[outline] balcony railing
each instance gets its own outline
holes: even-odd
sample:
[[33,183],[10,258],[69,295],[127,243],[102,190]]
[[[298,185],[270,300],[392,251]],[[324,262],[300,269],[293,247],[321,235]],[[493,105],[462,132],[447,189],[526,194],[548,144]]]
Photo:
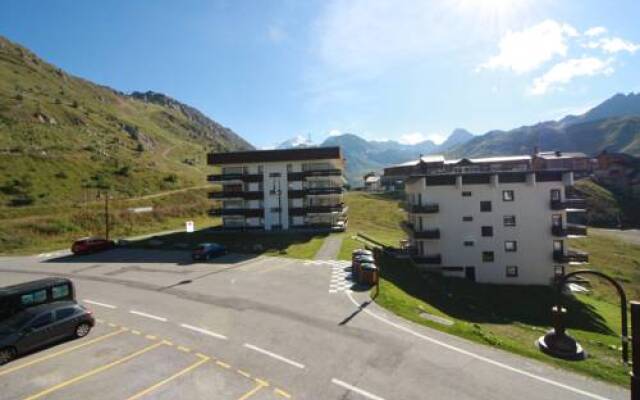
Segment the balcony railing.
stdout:
[[551,200],[550,205],[551,209],[554,210],[579,209],[586,209],[586,202],[584,199],[574,198],[568,198],[563,201],[559,200]]
[[561,251],[553,251],[553,257],[554,261],[562,263],[569,263],[573,262],[580,263],[588,263],[589,259],[588,253],[583,252],[574,250],[567,250],[566,254]]
[[299,181],[304,179],[308,177],[319,176],[342,176],[344,172],[340,169],[324,169],[322,170],[313,170],[298,172],[289,172],[287,175],[289,181]]
[[438,213],[439,211],[439,205],[437,204],[424,204],[420,205],[411,205],[409,206],[410,212],[415,214],[424,213]]
[[220,182],[234,180],[240,180],[246,182],[259,182],[263,181],[263,174],[242,174],[236,173],[238,174],[214,174],[207,177],[208,181],[213,182]]
[[411,235],[416,239],[440,239],[440,232],[438,228],[430,229],[417,230],[413,226],[411,230]]
[[566,237],[567,235],[567,231],[560,225],[553,225],[551,228],[551,232],[553,236],[560,237]]
[[587,236],[587,227],[583,225],[573,224],[567,224],[567,226],[566,230],[568,235],[579,236]]
[[426,264],[439,265],[442,263],[442,259],[440,254],[422,255],[415,254],[411,254],[411,257],[413,261],[417,264]]
[[213,216],[217,216],[238,215],[248,217],[264,217],[264,209],[260,208],[216,208],[209,211],[209,214]]
[[218,191],[209,193],[209,198],[214,199],[221,199],[240,198],[248,200],[256,200],[263,199],[263,191],[233,191]]

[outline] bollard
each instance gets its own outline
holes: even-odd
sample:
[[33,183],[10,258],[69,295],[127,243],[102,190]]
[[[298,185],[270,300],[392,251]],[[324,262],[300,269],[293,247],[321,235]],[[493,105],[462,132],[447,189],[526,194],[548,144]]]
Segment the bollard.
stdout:
[[632,352],[632,361],[631,384],[631,400],[640,400],[640,302],[636,301],[630,301],[631,309],[631,330]]

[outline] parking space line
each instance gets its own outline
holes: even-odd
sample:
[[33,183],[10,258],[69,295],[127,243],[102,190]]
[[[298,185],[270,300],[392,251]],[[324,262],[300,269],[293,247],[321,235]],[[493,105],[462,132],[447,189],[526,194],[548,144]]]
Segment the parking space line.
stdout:
[[197,368],[206,362],[211,361],[209,357],[198,354],[196,355],[201,359],[186,368],[174,374],[155,384],[132,396],[126,400],[135,400],[140,398],[164,385],[171,381],[176,379],[181,376],[184,375]]
[[249,379],[251,379],[251,375],[248,373],[242,370],[238,369],[237,368],[236,372],[241,375]]
[[51,387],[41,391],[24,399],[25,400],[34,400],[42,397],[76,383],[82,380],[100,373],[117,366],[139,356],[160,346],[164,345],[163,341],[153,344],[110,363],[94,369],[80,375],[74,377]]
[[87,299],[83,299],[83,302],[89,304],[93,305],[110,309],[115,309],[118,307],[113,305],[112,305],[95,301]]
[[214,332],[201,328],[186,324],[181,324],[180,326],[186,329],[187,329],[203,334],[220,339],[227,340],[227,337],[223,335]]
[[21,369],[53,358],[70,352],[102,341],[120,334],[127,330],[123,328],[109,333],[81,343],[75,346],[69,347],[54,353],[38,358],[17,366],[0,371],[0,376],[2,376]]
[[157,338],[156,336],[152,335],[146,335],[145,338],[151,340],[156,340]]
[[258,382],[256,386],[252,389],[239,398],[238,400],[245,400],[256,394],[258,392],[264,388],[268,386],[268,384],[264,385],[266,384],[263,382]]
[[244,347],[258,352],[271,357],[278,360],[298,368],[303,369],[306,367],[302,364],[297,362],[269,351],[247,343],[245,342]]
[[148,318],[163,322],[167,322],[167,318],[162,317],[151,314],[146,313],[139,311],[134,310],[130,310],[129,313]]
[[189,353],[190,351],[191,353],[191,349],[188,348],[183,346],[177,346],[177,349],[180,351]]
[[333,378],[331,382],[346,389],[359,394],[372,400],[384,400],[384,399],[380,397],[363,390],[347,383],[337,379]]
[[274,391],[274,393],[282,397],[289,399],[291,398],[291,395],[288,393],[278,388],[275,388]]
[[230,365],[221,361],[216,361],[216,364],[223,368],[228,369],[232,368],[231,367]]
[[141,332],[137,330],[131,330],[131,333],[135,335],[141,335]]

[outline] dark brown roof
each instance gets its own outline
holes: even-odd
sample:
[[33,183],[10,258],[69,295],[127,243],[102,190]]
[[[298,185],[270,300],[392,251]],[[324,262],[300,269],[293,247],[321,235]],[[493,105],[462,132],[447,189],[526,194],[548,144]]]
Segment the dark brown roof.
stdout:
[[313,159],[335,159],[342,158],[340,147],[314,147],[310,148],[300,148],[292,149],[270,150],[247,151],[220,153],[209,153],[207,158],[208,164],[213,165],[243,163],[266,162],[289,161],[295,161]]

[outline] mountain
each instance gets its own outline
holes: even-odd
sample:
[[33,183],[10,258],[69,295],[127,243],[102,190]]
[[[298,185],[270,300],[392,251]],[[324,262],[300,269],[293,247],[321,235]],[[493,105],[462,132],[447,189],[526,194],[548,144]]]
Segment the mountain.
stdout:
[[569,116],[557,121],[549,121],[505,131],[495,130],[474,138],[463,144],[454,146],[447,151],[448,156],[459,157],[475,157],[506,154],[530,154],[537,148],[541,150],[554,150],[583,152],[589,155],[595,155],[603,150],[628,153],[636,156],[640,155],[640,94],[630,94],[626,95],[618,94],[579,116]]
[[287,149],[305,147],[310,147],[314,146],[314,144],[309,137],[307,137],[300,135],[298,135],[281,143],[275,148],[280,149]]
[[110,188],[117,197],[141,195],[171,189],[204,184],[206,175],[205,154],[208,150],[222,151],[252,149],[251,145],[231,130],[208,118],[198,110],[161,93],[149,92],[135,92],[129,95],[71,75],[59,68],[46,62],[27,49],[0,36],[0,205],[53,204],[79,200],[87,196],[86,188]]
[[437,145],[429,139],[412,145],[400,143],[392,140],[384,141],[368,141],[356,135],[349,133],[328,137],[320,146],[341,146],[346,160],[346,177],[353,186],[361,186],[363,175],[371,171],[382,172],[384,167],[417,159],[421,155],[437,153],[457,144],[463,143],[474,136],[462,129],[456,129],[443,144]]

